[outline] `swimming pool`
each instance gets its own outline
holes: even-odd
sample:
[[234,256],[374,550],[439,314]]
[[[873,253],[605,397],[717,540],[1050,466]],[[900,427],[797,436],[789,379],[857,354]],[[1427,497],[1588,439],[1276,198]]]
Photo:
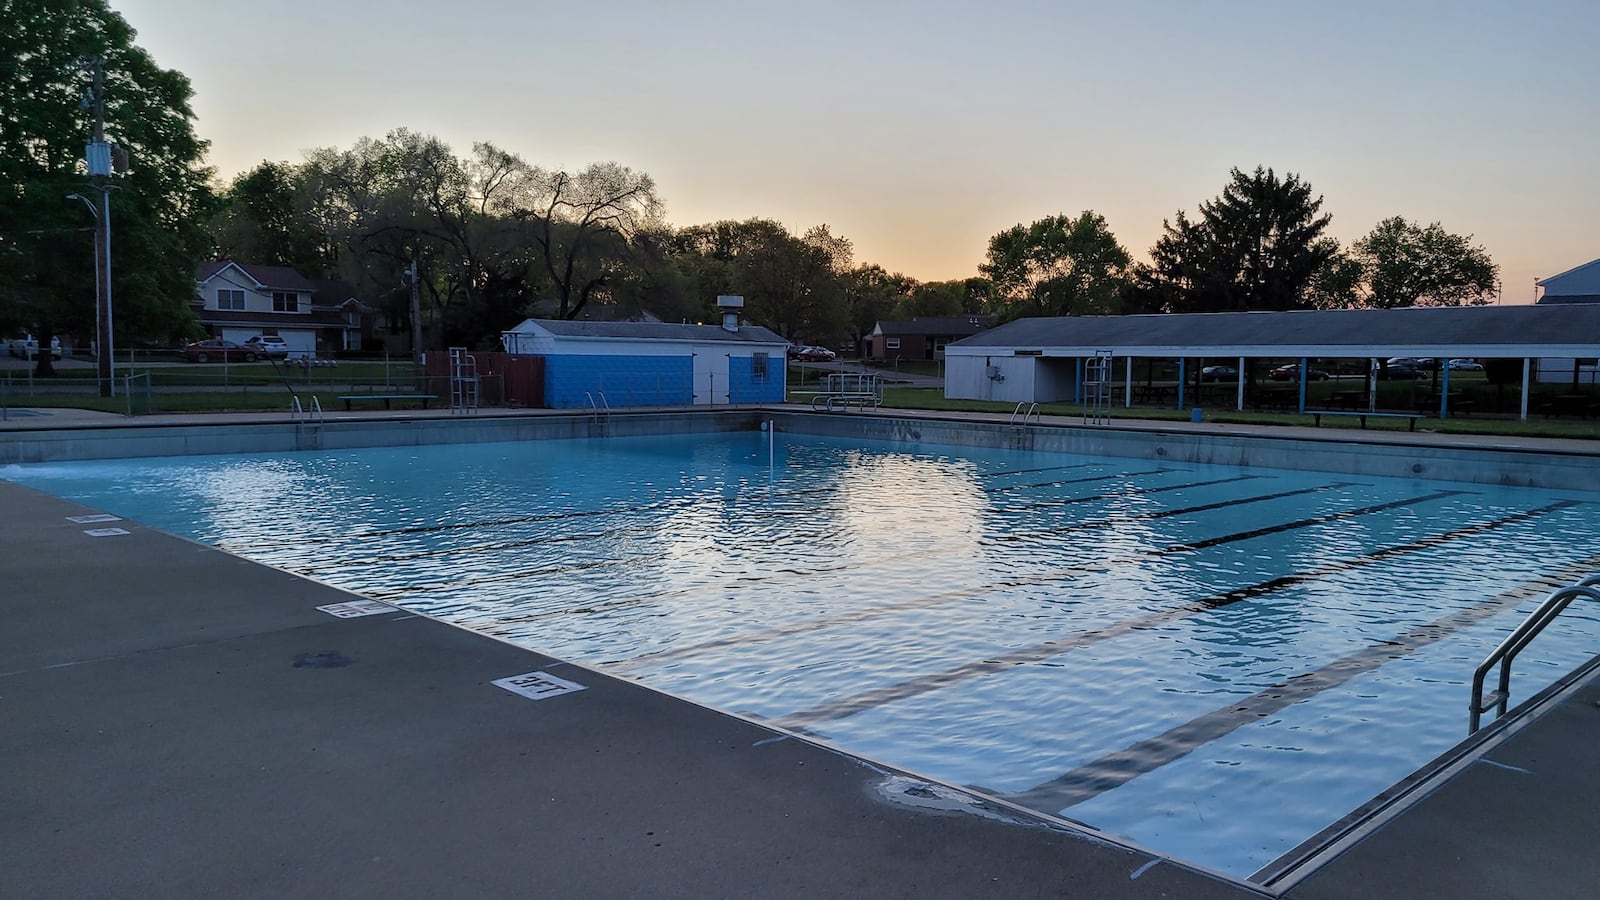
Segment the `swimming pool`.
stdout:
[[[212,456],[7,466],[0,475],[269,563],[795,731],[948,783],[964,785],[1236,877],[1248,877],[1455,743],[1465,734],[1467,679],[1480,658],[1553,586],[1600,568],[1591,536],[1599,494],[1129,459],[806,437],[741,434],[366,449],[333,453]],[[1592,610],[1576,608],[1522,658],[1514,689],[1524,698],[1590,656],[1600,625]]]

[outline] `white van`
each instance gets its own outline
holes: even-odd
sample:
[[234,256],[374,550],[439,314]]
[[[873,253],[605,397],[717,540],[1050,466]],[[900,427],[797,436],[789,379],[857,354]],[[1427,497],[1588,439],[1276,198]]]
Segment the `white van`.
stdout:
[[[25,334],[21,337],[13,339],[9,342],[9,352],[11,356],[32,360],[38,352],[38,341],[32,334]],[[51,343],[51,354],[53,359],[60,359],[62,355],[62,347],[59,337],[53,337]]]

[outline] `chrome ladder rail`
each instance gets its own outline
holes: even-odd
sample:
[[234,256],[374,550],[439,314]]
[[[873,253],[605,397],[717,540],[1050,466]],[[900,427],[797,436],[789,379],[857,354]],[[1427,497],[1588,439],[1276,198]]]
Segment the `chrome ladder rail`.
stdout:
[[1020,428],[1027,426],[1031,417],[1035,425],[1041,422],[1041,415],[1038,411],[1038,406],[1037,402],[1019,401],[1013,411],[1008,424],[1014,427],[1019,427],[1018,416],[1021,416]]
[[601,436],[609,434],[609,426],[610,408],[603,392],[585,392],[585,397],[592,410],[592,426]]
[[[1506,715],[1510,687],[1511,665],[1517,655],[1576,599],[1583,598],[1600,601],[1600,575],[1593,575],[1575,584],[1554,591],[1478,666],[1474,673],[1470,706],[1469,736],[1479,730],[1482,714],[1493,709],[1497,718]],[[1497,664],[1500,668],[1496,690],[1484,697],[1484,683],[1487,672]]]

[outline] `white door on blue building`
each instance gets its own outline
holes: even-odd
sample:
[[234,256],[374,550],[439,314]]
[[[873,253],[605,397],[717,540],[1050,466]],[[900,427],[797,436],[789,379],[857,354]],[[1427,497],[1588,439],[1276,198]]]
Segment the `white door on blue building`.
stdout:
[[695,405],[724,405],[729,403],[729,353],[725,350],[714,346],[696,345],[693,351],[693,396]]

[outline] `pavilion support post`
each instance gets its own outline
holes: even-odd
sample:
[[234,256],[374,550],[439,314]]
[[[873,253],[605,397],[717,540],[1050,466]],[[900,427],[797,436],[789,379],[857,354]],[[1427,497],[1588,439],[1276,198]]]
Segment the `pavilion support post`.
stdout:
[[1531,358],[1525,357],[1523,361],[1523,368],[1519,419],[1525,422],[1528,418],[1530,399],[1531,375]]
[[1131,355],[1125,358],[1125,408],[1131,408],[1132,404],[1133,388],[1133,358]]
[[1237,394],[1237,400],[1236,409],[1241,412],[1244,408],[1246,368],[1246,358],[1241,356],[1238,363]]

